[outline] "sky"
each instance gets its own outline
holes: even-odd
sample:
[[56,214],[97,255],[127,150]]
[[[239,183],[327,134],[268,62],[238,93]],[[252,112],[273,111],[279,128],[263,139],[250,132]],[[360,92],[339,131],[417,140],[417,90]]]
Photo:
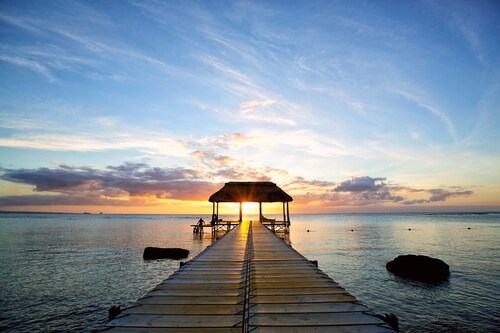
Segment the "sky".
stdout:
[[[212,213],[208,197],[229,181],[272,181],[292,196],[291,213],[482,211],[500,210],[500,1],[221,1],[21,1],[0,1],[0,210],[26,211],[189,214]],[[266,212],[279,212],[279,205],[269,205]]]

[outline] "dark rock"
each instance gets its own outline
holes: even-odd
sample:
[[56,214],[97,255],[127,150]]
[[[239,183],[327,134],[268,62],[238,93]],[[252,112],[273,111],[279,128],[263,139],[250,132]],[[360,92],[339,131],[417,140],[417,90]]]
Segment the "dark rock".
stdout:
[[401,255],[386,264],[386,269],[390,272],[402,277],[408,278],[424,282],[433,283],[439,282],[447,280],[450,274],[449,266],[441,260],[421,255]]
[[164,248],[150,247],[146,247],[143,254],[143,258],[147,260],[150,259],[160,259],[164,258],[175,259],[182,259],[188,257],[190,251],[185,249],[179,248]]
[[377,315],[377,316],[384,321],[392,328],[396,331],[399,332],[399,326],[398,319],[396,315],[392,313],[388,313],[390,314],[379,315],[381,314]]
[[121,313],[122,311],[120,306],[119,306],[114,305],[110,307],[108,311],[108,319],[111,320],[113,319]]

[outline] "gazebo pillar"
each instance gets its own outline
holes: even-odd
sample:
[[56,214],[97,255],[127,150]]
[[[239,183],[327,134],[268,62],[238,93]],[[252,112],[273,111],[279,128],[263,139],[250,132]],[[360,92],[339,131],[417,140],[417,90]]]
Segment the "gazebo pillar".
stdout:
[[242,202],[240,202],[239,205],[239,222],[242,222]]
[[262,215],[263,217],[262,212],[262,202],[259,202],[259,221],[262,222]]
[[287,220],[286,220],[289,226],[290,221],[289,210],[289,204],[287,201],[286,205],[287,209]]
[[213,202],[212,218],[212,222],[215,222],[216,215],[215,214],[215,202]]
[[285,202],[283,202],[283,221],[286,221],[285,208]]
[[217,202],[216,205],[216,218],[218,222],[219,219],[219,202]]

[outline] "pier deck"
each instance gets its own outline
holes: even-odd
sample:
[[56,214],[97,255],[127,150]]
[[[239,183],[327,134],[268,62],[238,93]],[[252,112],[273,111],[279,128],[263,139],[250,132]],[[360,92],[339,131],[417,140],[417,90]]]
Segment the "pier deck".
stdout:
[[181,268],[108,324],[106,331],[121,332],[340,332],[394,332],[384,321],[369,313],[368,309],[313,264],[280,239],[263,225],[257,222],[245,221]]

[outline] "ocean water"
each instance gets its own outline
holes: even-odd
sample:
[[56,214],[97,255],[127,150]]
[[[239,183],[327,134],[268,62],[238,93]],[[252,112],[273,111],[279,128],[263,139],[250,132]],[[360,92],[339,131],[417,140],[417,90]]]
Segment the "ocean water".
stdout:
[[[401,332],[498,332],[500,327],[500,214],[336,214],[332,215],[293,215],[290,239],[291,245],[309,259],[319,261],[319,267],[376,313],[395,313],[399,319]],[[181,247],[191,250],[191,258],[211,243],[210,237],[194,238],[190,225],[202,217],[207,221],[210,216],[162,215],[93,215],[59,214],[0,214],[0,331],[17,332],[89,331],[103,327],[107,320],[107,310],[112,305],[129,306],[179,268],[179,260],[164,260],[144,261],[141,254],[146,246]],[[451,275],[448,282],[432,285],[401,279],[386,271],[385,263],[400,254],[423,254],[442,259],[450,265]]]

